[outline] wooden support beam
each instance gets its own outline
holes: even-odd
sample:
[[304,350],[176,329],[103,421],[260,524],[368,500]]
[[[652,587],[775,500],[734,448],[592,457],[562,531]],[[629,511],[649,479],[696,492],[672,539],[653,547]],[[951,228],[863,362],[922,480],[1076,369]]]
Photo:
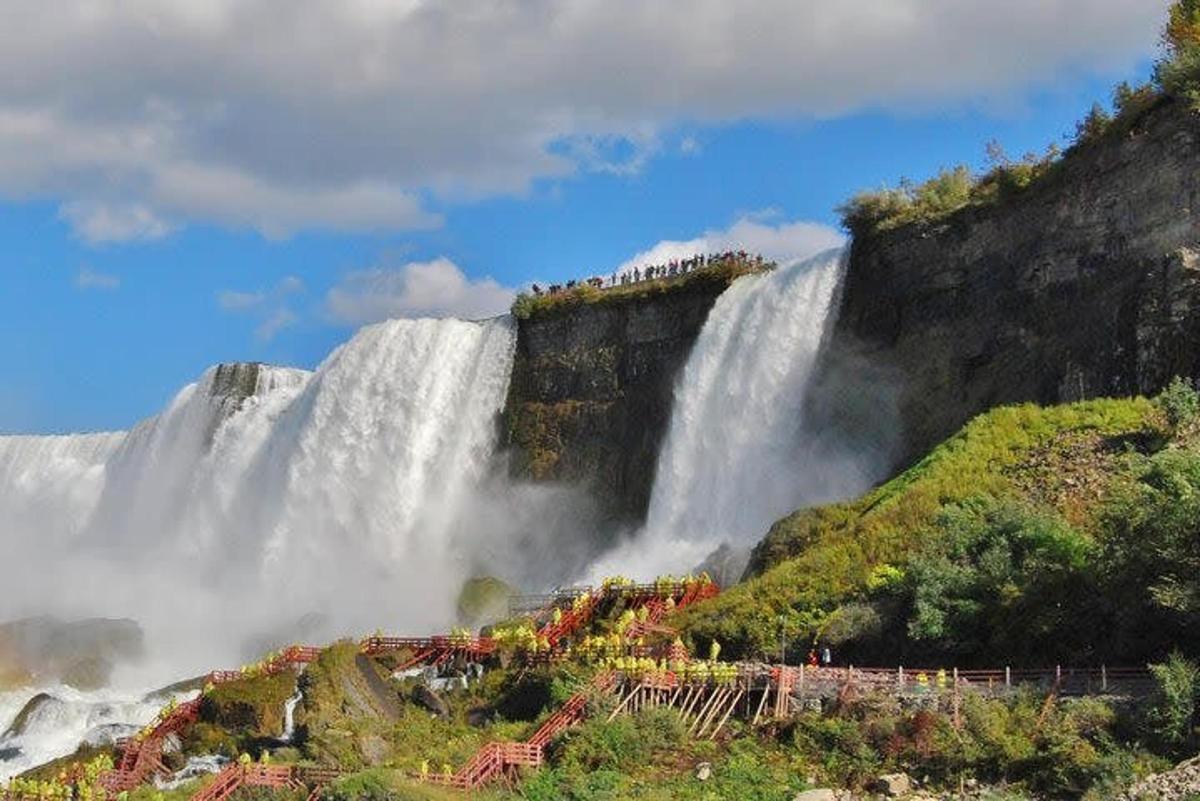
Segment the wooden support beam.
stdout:
[[708,710],[719,694],[719,690],[714,690],[709,694],[701,693],[697,696],[705,698],[698,706],[695,713],[695,718],[689,727],[688,734],[690,737],[694,732],[695,728],[697,727],[707,714]]
[[764,708],[770,694],[770,685],[768,684],[763,691],[762,696],[752,720],[752,727],[757,726],[761,717]]
[[725,713],[721,718],[712,732],[709,739],[714,740],[721,729],[725,724],[736,707],[738,702],[744,694],[744,690],[738,689],[730,704],[729,704]]
[[717,710],[723,702],[728,694],[727,688],[719,688],[713,695],[694,725],[694,731],[690,730],[689,733],[695,736],[700,736],[700,734],[707,725],[711,718],[715,716]]
[[629,703],[634,697],[638,691],[642,686],[642,684],[638,684],[620,703],[614,710],[607,719],[607,722],[611,722]]
[[690,685],[689,685],[682,699],[680,699],[679,708],[681,716],[686,722],[692,698],[695,692],[695,687]]
[[691,715],[701,698],[705,697],[707,688],[705,685],[695,687],[691,697],[684,711],[684,715],[685,719]]

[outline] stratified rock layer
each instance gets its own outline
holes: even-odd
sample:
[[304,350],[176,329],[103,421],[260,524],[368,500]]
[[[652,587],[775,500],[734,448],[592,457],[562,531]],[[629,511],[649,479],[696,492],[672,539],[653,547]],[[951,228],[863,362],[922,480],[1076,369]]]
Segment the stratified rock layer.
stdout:
[[612,521],[642,521],[647,508],[660,446],[669,424],[674,386],[711,307],[730,282],[728,276],[716,276],[711,280],[692,280],[672,291],[611,302],[567,307],[520,321],[516,357],[505,416],[507,444],[513,447],[512,471],[518,477],[580,485],[590,490]]
[[1072,152],[1056,172],[1027,191],[998,205],[968,209],[935,226],[910,226],[857,239],[853,245],[836,335],[837,353],[856,353],[894,383],[904,432],[903,459],[915,458],[975,415],[998,404],[1028,401],[1055,403],[1099,396],[1121,396],[1158,391],[1174,374],[1200,375],[1200,117],[1177,102],[1164,102],[1142,117],[1130,135]]

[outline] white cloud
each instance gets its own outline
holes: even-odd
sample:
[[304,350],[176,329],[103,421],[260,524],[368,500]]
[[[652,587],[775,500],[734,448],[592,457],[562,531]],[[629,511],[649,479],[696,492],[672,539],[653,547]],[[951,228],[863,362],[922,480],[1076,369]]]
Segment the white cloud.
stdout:
[[255,330],[255,337],[261,341],[270,341],[282,330],[292,325],[298,320],[298,316],[288,308],[282,306],[267,315]]
[[772,211],[741,217],[725,230],[710,230],[691,240],[664,240],[631,258],[617,268],[616,272],[621,273],[646,265],[657,265],[698,254],[742,250],[782,263],[811,256],[843,244],[846,238],[838,231],[823,224],[805,221],[781,222],[772,226],[771,221],[777,217]]
[[76,275],[74,283],[77,289],[84,290],[113,290],[119,288],[121,282],[119,277],[117,276],[96,271],[87,265],[83,265]]
[[171,226],[159,217],[149,208],[141,204],[113,205],[88,201],[74,201],[62,204],[59,211],[60,217],[70,223],[76,235],[90,244],[136,240],[149,240],[161,238],[170,232]]
[[452,316],[468,319],[479,319],[494,316],[508,310],[515,296],[515,291],[501,285],[490,277],[474,280],[469,279],[455,263],[444,257],[428,262],[413,262],[394,268],[380,267],[348,273],[326,296],[326,309],[331,318],[341,323],[357,325],[391,318],[440,317]]
[[249,314],[259,318],[260,322],[255,331],[256,338],[264,342],[272,339],[281,331],[297,322],[300,318],[287,304],[288,297],[305,291],[304,282],[298,276],[284,276],[273,288],[251,291],[224,290],[217,294],[217,302],[220,308],[228,312]]
[[464,0],[460,2],[291,0],[101,0],[57,5],[50,15],[41,0],[7,0],[0,32],[0,196],[56,198],[80,237],[92,242],[156,238],[196,221],[284,236],[299,229],[392,230],[438,225],[427,197],[458,199],[524,191],[532,180],[590,170],[633,172],[658,151],[664,134],[674,129],[748,119],[825,117],[877,106],[901,109],[1008,97],[1079,71],[1121,71],[1153,52],[1167,0],[881,0],[864,7],[839,0],[698,0],[684,4],[662,0]]
[[218,303],[221,308],[227,311],[242,311],[254,308],[265,302],[267,295],[263,292],[244,292],[228,290],[218,293]]

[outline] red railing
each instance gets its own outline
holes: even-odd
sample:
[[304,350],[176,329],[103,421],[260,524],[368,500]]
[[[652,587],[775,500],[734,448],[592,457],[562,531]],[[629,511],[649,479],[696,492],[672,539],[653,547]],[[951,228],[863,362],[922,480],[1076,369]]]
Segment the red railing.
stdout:
[[[168,735],[182,731],[199,717],[200,697],[179,705],[143,736],[122,739],[116,743],[121,755],[115,768],[101,775],[97,781],[107,792],[116,793],[132,790],[153,775],[165,772],[162,762],[162,745]],[[320,655],[322,649],[310,646],[294,645],[286,648],[261,666],[260,674],[275,675],[313,661]],[[238,671],[214,671],[205,676],[204,683],[216,685],[248,678],[251,674]]]
[[[419,777],[424,780],[466,791],[474,790],[514,767],[538,767],[543,763],[546,745],[560,733],[585,718],[588,694],[586,690],[573,694],[563,706],[547,719],[528,740],[522,743],[510,742],[490,742],[483,746],[457,773],[449,775],[423,775]],[[589,686],[603,692],[609,691],[616,685],[616,674],[607,671],[596,676]]]
[[311,787],[314,791],[336,779],[341,774],[337,769],[251,763],[247,764],[231,764],[221,771],[213,781],[192,796],[191,801],[223,801],[233,795],[240,787],[247,786],[297,790]]

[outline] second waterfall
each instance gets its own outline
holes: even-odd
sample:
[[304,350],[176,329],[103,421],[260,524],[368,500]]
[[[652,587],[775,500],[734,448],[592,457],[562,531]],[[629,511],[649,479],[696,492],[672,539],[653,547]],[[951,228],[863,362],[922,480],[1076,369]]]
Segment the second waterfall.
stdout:
[[759,541],[774,521],[796,509],[858,492],[869,482],[868,472],[829,451],[828,443],[814,429],[807,402],[826,336],[833,321],[845,254],[841,249],[778,268],[770,274],[741,278],[716,301],[676,387],[670,427],[659,458],[647,521],[642,533],[616,558],[604,562],[649,576],[660,571],[692,568],[723,543],[741,551]]

